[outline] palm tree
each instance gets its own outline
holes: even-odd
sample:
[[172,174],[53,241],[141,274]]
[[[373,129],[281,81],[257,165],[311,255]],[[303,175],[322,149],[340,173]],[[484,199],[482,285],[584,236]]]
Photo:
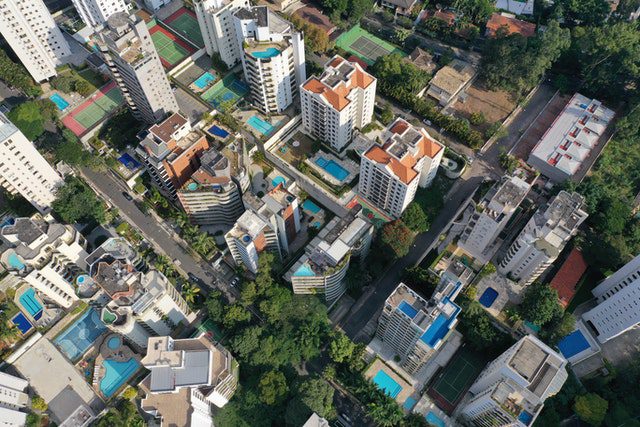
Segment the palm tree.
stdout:
[[368,415],[373,419],[376,424],[382,427],[392,427],[396,425],[399,425],[403,418],[403,414],[400,408],[395,401],[385,401],[387,402],[369,403],[367,406]]
[[215,239],[205,232],[201,232],[196,236],[192,243],[193,247],[201,256],[206,256],[212,252],[216,247]]
[[186,302],[190,305],[193,305],[198,297],[201,291],[199,287],[190,283],[185,283],[182,287],[181,293]]
[[159,255],[156,259],[154,264],[157,270],[164,274],[165,276],[169,277],[175,275],[176,272],[175,267],[172,262],[167,256],[163,255]]
[[166,208],[170,205],[169,204],[168,200],[154,187],[153,187],[150,192],[149,199],[153,205],[158,206],[165,208]]
[[182,229],[185,240],[189,240],[190,241],[197,235],[199,231],[199,228],[200,227],[188,224]]
[[175,219],[176,223],[180,229],[183,229],[188,223],[189,225],[189,218],[187,214],[185,212],[179,211],[178,214]]

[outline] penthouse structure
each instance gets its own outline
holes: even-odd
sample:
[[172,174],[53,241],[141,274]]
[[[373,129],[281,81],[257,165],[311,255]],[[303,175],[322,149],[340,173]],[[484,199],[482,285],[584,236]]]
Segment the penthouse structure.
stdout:
[[354,62],[350,62],[339,56],[334,56],[325,66],[324,71],[320,77],[310,77],[301,87],[302,122],[305,130],[311,135],[327,143],[336,151],[340,151],[350,143],[354,136],[353,132],[355,128],[362,128],[372,121],[377,80],[371,75],[364,71],[360,65]]
[[295,30],[292,24],[271,11],[267,6],[242,7],[234,13],[234,20],[235,30],[244,72],[245,80],[249,83],[252,103],[261,111],[266,114],[282,112],[293,103],[293,99],[298,95],[300,84],[306,80],[304,42],[301,33]]
[[581,208],[584,204],[584,197],[577,193],[570,193],[562,191],[553,198],[550,204],[537,210],[513,243],[498,265],[498,269],[502,274],[510,276],[521,284],[528,285],[534,282],[556,259],[567,243],[577,232],[578,228],[589,215]]
[[276,253],[280,259],[281,255],[278,240],[278,234],[274,226],[261,216],[250,210],[248,210],[243,213],[229,232],[225,234],[225,240],[236,265],[245,267],[246,269],[255,274],[258,270],[258,259],[261,252],[267,251]]
[[531,334],[524,337],[486,367],[470,388],[471,398],[462,409],[461,414],[472,425],[482,427],[501,425],[523,427],[532,425],[542,409],[547,398],[556,394],[562,387],[568,376],[566,369],[567,360]]
[[479,260],[488,260],[491,256],[491,249],[496,247],[498,237],[517,208],[528,193],[536,176],[522,172],[521,176],[505,176],[490,189],[477,204],[474,212],[459,239],[458,246]]
[[200,225],[226,225],[231,227],[244,211],[242,195],[248,188],[250,184],[250,178],[241,161],[241,157],[232,152],[228,152],[228,157],[215,149],[211,148],[201,155],[199,160],[201,165],[177,191],[177,196],[183,208],[193,223]]
[[428,302],[403,283],[399,284],[386,301],[379,319],[375,336],[385,345],[394,350],[400,358],[400,366],[411,375],[417,375],[432,356],[441,346],[446,339],[449,333],[457,323],[457,317],[461,310],[459,306],[453,302],[462,288],[460,283],[444,279]]
[[111,15],[121,12],[127,12],[128,8],[125,0],[72,0],[74,6],[83,21],[86,25],[94,28],[103,25]]
[[602,344],[622,334],[640,323],[640,311],[638,307],[640,303],[640,254],[625,265],[594,288],[592,292],[597,301],[598,305],[582,315],[582,319],[588,327],[593,336]]
[[361,157],[359,194],[387,213],[394,218],[399,218],[406,207],[414,199],[418,186],[424,188],[429,186],[435,177],[444,153],[444,146],[433,139],[425,129],[415,127],[399,117],[382,133],[382,144],[374,143]]
[[175,201],[177,190],[184,186],[187,182],[200,167],[200,157],[211,146],[203,134],[193,129],[187,119],[179,113],[174,113],[165,120],[150,127],[147,135],[136,149],[136,153],[143,162],[152,179],[153,183],[165,196]]
[[68,43],[42,0],[0,0],[0,32],[13,51],[36,82],[47,80],[57,75],[56,68],[61,65],[72,54]]
[[134,116],[148,123],[155,123],[171,113],[179,111],[177,103],[145,22],[135,15],[128,16],[125,12],[119,12],[109,16],[105,28],[97,33],[96,40],[104,60],[108,66],[114,79],[118,84]]
[[56,189],[63,184],[63,180],[54,169],[44,158],[26,137],[4,114],[0,112],[0,185],[11,194],[19,194],[32,204],[39,212],[44,213],[49,211],[54,200]]
[[223,62],[230,68],[236,65],[241,59],[241,45],[237,43],[237,40],[233,15],[236,11],[242,8],[249,8],[250,4],[248,0],[202,0],[194,2],[195,10],[207,53],[210,56],[218,54]]
[[0,259],[6,270],[24,280],[49,301],[63,308],[69,308],[78,298],[73,284],[76,277],[86,270],[86,241],[72,226],[55,223],[46,223],[39,215],[32,218],[16,218],[14,223],[3,227],[0,234],[10,247],[1,254]]
[[277,233],[280,250],[286,253],[290,253],[290,245],[299,233],[301,226],[301,215],[300,211],[299,200],[291,191],[294,184],[289,185],[289,188],[285,188],[284,184],[280,183],[260,199],[249,193],[244,196],[244,203],[246,207],[270,223]]
[[359,214],[360,206],[352,208],[343,218],[334,217],[305,248],[305,252],[284,276],[291,284],[295,294],[312,294],[322,296],[327,305],[332,306],[346,291],[345,277],[352,257],[363,259],[368,252],[374,232],[373,225]]
[[238,385],[239,366],[228,350],[218,344],[214,343],[203,334],[196,338],[182,339],[174,339],[168,336],[155,337],[149,338],[147,353],[141,362],[151,372],[140,384],[146,395],[141,404],[142,409],[160,420],[161,425],[177,427],[213,427],[212,414],[212,405],[221,408],[231,399]]
[[2,372],[0,372],[0,418],[3,422],[3,426],[14,426],[19,427],[24,426],[26,422],[27,412],[29,401],[29,397],[26,391],[29,384],[27,380]]
[[599,143],[615,113],[602,105],[600,101],[588,98],[580,94],[576,93],[555,120],[530,153],[528,163],[542,174],[557,182],[562,182],[581,172],[585,172],[584,168],[593,163],[590,158],[594,149]]
[[195,315],[179,293],[163,274],[156,270],[149,270],[145,273],[138,270],[135,265],[140,266],[141,261],[137,253],[122,238],[112,239],[106,241],[86,259],[89,266],[89,276],[84,279],[83,286],[89,286],[89,280],[97,285],[104,295],[107,302],[102,309],[101,318],[108,328],[125,336],[140,348],[146,348],[148,337],[158,335],[168,335],[179,323],[189,323],[195,319]]

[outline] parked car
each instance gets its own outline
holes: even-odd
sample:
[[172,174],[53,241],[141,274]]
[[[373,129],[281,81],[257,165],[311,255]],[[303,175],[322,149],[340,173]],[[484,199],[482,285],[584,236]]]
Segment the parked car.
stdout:
[[133,201],[133,197],[128,193],[123,191],[122,194],[125,198],[127,200],[131,202]]

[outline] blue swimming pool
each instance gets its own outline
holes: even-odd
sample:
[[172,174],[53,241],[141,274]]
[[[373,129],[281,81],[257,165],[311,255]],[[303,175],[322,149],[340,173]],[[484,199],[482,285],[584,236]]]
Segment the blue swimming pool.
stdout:
[[100,319],[98,312],[93,309],[89,309],[77,320],[57,337],[53,342],[71,361],[75,361],[83,355],[102,333],[106,331],[106,326]]
[[286,180],[284,177],[280,176],[276,176],[276,177],[272,179],[272,183],[273,187],[277,187],[280,184],[286,184]]
[[444,420],[443,420],[434,413],[430,411],[425,417],[428,423],[436,427],[446,427],[446,424]]
[[24,314],[20,312],[12,319],[12,321],[20,331],[24,336],[33,326],[25,316]]
[[131,358],[125,362],[121,362],[109,359],[103,361],[102,365],[105,371],[104,377],[100,382],[100,390],[106,398],[110,398],[137,370],[140,363],[133,358]]
[[497,291],[491,287],[488,287],[483,293],[480,298],[479,301],[480,304],[487,308],[491,307],[491,306],[495,301],[499,295]]
[[558,347],[560,351],[563,355],[567,359],[576,355],[591,347],[589,343],[580,330],[576,330],[570,334],[566,336],[558,343]]
[[210,72],[206,72],[203,74],[194,81],[193,84],[200,89],[204,89],[211,83],[215,81],[215,75]]
[[262,59],[266,59],[271,58],[280,54],[280,50],[276,48],[270,47],[263,51],[255,51],[251,53],[254,57]]
[[518,419],[518,420],[522,422],[523,424],[528,426],[531,422],[533,419],[533,415],[530,413],[526,411],[523,411],[519,414]]
[[416,400],[411,397],[408,397],[403,404],[403,408],[409,411],[414,407],[417,402]]
[[112,350],[118,349],[121,345],[121,340],[120,338],[116,336],[111,336],[107,342],[107,347]]
[[247,120],[247,124],[254,128],[258,132],[268,137],[274,130],[275,126],[264,120],[258,116],[254,115]]
[[373,378],[373,382],[383,391],[392,398],[394,398],[402,391],[402,387],[390,376],[381,369]]
[[30,316],[35,320],[39,320],[42,315],[43,307],[41,303],[37,300],[34,288],[28,288],[19,298],[19,303]]
[[309,210],[312,214],[316,214],[320,212],[321,208],[312,201],[308,199],[304,201],[302,206],[304,210]]
[[208,129],[209,133],[215,136],[222,138],[226,138],[229,134],[227,131],[215,125]]
[[60,111],[64,111],[65,109],[69,107],[70,104],[63,97],[56,93],[52,95],[49,98],[56,106]]
[[323,169],[328,172],[328,173],[339,181],[343,181],[349,176],[349,172],[333,160],[328,160],[322,157],[318,157],[315,161],[316,164]]
[[8,262],[10,267],[14,269],[21,270],[25,268],[25,264],[23,263],[15,252],[11,252],[8,256]]
[[128,170],[133,171],[134,171],[141,167],[142,165],[128,153],[123,153],[118,159],[119,162],[125,166]]
[[310,267],[310,266],[305,263],[300,266],[293,275],[299,277],[310,277],[315,276],[315,274],[311,268]]

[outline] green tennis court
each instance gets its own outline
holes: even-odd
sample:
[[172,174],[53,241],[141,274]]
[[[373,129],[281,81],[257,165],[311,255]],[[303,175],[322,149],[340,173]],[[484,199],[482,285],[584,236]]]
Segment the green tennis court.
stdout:
[[89,129],[102,120],[124,101],[124,99],[119,89],[117,87],[112,89],[103,96],[98,97],[95,101],[82,110],[75,114],[73,118],[86,129]]
[[224,103],[229,102],[233,104],[237,103],[240,99],[246,95],[249,89],[246,84],[236,78],[233,74],[229,74],[225,78],[218,82],[200,96],[200,97],[216,108],[220,107]]
[[485,364],[471,354],[461,349],[453,360],[445,367],[440,376],[431,387],[434,391],[447,401],[447,403],[453,406],[471,384],[477,377]]
[[404,57],[406,53],[396,46],[386,41],[379,38],[363,29],[358,24],[347,32],[342,34],[336,41],[336,45],[354,55],[368,64],[371,65],[381,56],[393,53],[397,53]]
[[187,48],[181,45],[179,41],[171,38],[168,34],[166,34],[164,29],[156,25],[150,32],[154,44],[164,66],[169,68],[175,65],[191,54]]
[[183,36],[200,47],[204,47],[204,43],[197,18],[184,9],[180,9],[180,10],[163,22],[177,33]]

